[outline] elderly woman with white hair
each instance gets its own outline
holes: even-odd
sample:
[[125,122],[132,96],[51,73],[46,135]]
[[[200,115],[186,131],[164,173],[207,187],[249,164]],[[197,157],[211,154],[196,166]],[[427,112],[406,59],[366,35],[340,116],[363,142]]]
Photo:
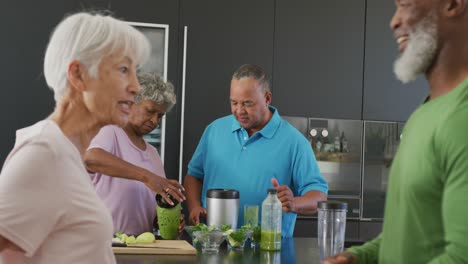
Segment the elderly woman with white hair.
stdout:
[[[166,112],[170,110],[177,100],[171,83],[165,82],[155,74],[146,73],[138,76],[141,88],[141,92],[136,96],[137,102],[131,108],[128,124],[122,128],[114,125],[103,127],[91,142],[84,158],[85,163],[97,192],[111,212],[114,224],[114,232],[120,231],[129,235],[138,235],[144,232],[152,232],[157,219],[155,194],[152,190],[158,188],[165,177],[163,164],[156,148],[146,142],[143,137],[155,129]],[[177,190],[166,188],[165,192],[182,202],[185,197]],[[183,229],[183,220],[178,233]],[[176,184],[176,180],[168,180]],[[166,200],[172,203],[171,199]]]
[[49,117],[31,126],[17,131],[15,146],[5,161],[0,177],[0,263],[115,263],[115,258],[111,248],[112,231],[112,220],[109,211],[94,190],[83,162],[82,157],[92,139],[101,127],[110,124],[125,126],[136,95],[140,88],[136,74],[137,66],[145,61],[150,52],[150,45],[144,35],[124,22],[111,17],[97,14],[79,13],[67,17],[56,27],[51,37],[45,54],[44,65],[44,74],[48,85],[54,92],[56,107]]

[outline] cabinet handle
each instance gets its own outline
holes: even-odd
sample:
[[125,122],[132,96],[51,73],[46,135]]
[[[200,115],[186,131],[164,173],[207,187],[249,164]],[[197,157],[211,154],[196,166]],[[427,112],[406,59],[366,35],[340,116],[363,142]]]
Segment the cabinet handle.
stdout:
[[[165,82],[167,82],[168,63],[168,59],[169,45],[168,47],[169,39],[169,25],[160,25],[165,28],[165,32],[166,32],[165,36],[164,45],[164,68],[164,75],[163,77]],[[161,138],[160,145],[160,156],[163,164],[164,164],[165,152],[165,148],[166,120],[166,115],[164,115],[161,121],[160,127],[161,129],[160,140]]]
[[180,140],[179,161],[179,183],[183,184],[182,183],[183,159],[183,155],[184,133],[184,127],[185,105],[185,90],[186,68],[186,64],[187,42],[187,35],[188,27],[184,26],[183,50],[183,51],[182,74],[182,84],[181,105],[181,115],[180,136]]

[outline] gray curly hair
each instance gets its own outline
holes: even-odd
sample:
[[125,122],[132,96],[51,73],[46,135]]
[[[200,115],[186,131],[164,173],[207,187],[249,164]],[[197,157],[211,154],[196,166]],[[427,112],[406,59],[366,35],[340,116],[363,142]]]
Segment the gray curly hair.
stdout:
[[169,112],[176,102],[176,96],[174,90],[174,86],[170,82],[166,82],[159,76],[155,73],[139,73],[138,78],[141,88],[140,92],[136,95],[136,101],[139,102],[143,100],[150,100],[154,101],[157,105],[165,105],[167,113]]

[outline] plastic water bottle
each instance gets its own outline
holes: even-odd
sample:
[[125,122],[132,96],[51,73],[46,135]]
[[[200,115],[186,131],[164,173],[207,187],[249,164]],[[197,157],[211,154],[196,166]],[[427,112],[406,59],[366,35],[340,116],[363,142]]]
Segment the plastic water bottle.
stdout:
[[275,251],[281,249],[281,244],[282,216],[282,205],[277,196],[277,189],[268,189],[266,197],[262,204],[261,231],[261,237],[260,248],[264,250]]

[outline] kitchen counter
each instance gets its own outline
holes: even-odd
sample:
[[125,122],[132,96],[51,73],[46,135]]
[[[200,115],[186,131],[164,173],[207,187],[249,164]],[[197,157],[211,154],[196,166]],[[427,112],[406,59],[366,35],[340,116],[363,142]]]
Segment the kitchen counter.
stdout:
[[243,251],[235,251],[227,249],[226,243],[222,244],[219,253],[215,254],[203,254],[199,248],[196,255],[116,255],[116,261],[120,264],[141,264],[164,263],[234,263],[270,263],[274,264],[285,263],[320,263],[319,258],[319,252],[317,246],[317,238],[298,238],[283,239],[282,244],[281,251],[274,252],[264,251],[257,248],[253,249],[247,246]]

